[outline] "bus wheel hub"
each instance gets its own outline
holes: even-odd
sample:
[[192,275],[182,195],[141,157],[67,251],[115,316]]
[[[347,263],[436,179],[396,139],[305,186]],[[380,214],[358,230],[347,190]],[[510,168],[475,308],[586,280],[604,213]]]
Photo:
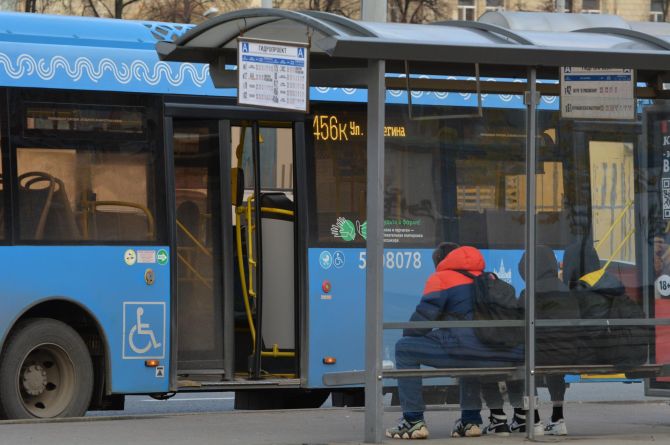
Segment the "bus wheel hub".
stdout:
[[37,396],[44,392],[47,384],[47,374],[45,369],[39,365],[32,365],[24,369],[22,381],[24,390],[31,396]]

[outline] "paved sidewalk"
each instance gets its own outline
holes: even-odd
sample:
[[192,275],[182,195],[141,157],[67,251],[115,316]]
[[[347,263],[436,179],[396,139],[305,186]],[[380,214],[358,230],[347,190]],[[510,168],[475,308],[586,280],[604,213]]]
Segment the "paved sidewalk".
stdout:
[[[0,443],[16,445],[99,445],[137,444],[146,445],[187,444],[197,445],[336,444],[362,444],[364,437],[364,413],[363,409],[327,408],[312,410],[277,411],[241,411],[217,413],[105,418],[91,417],[73,420],[21,423],[0,421]],[[570,403],[565,409],[570,435],[566,437],[542,437],[541,442],[566,442],[582,445],[604,445],[656,443],[670,444],[670,401],[637,401],[633,402]],[[453,406],[427,412],[427,419],[432,438],[422,443],[431,444],[463,443],[468,445],[519,444],[526,442],[525,436],[515,434],[507,438],[491,437],[453,439],[449,437],[452,426],[458,415]],[[401,413],[396,410],[384,413],[384,427],[392,426]],[[543,403],[540,410],[544,414],[550,412],[549,404]],[[408,443],[404,441],[386,439],[384,443]]]

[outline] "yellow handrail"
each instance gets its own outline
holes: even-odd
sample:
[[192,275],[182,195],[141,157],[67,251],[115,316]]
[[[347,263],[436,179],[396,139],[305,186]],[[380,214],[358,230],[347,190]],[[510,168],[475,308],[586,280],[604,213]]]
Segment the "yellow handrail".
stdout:
[[277,358],[282,357],[295,357],[295,352],[281,351],[279,351],[278,345],[274,343],[272,350],[270,351],[261,351],[261,356]]
[[181,255],[182,254],[177,253],[177,255],[178,259],[182,261],[187,268],[210,290],[213,290],[213,286],[192,266],[186,258]]
[[243,299],[251,336],[252,338],[252,351],[255,352],[255,340],[256,334],[249,300],[249,296],[246,283],[246,276],[244,268],[242,245],[241,224],[241,216],[245,210],[244,208],[236,208],[236,242],[238,261],[238,268],[240,272],[240,276],[243,295]]
[[[240,271],[240,275],[245,309],[252,339],[253,351],[255,352],[255,343],[256,334],[251,311],[250,297],[256,297],[256,293],[253,289],[253,268],[258,264],[253,258],[253,233],[255,226],[252,221],[253,203],[254,199],[253,195],[249,197],[245,206],[241,206],[236,209],[236,242],[238,254],[238,267]],[[241,226],[241,215],[245,215],[248,225],[247,238],[248,266],[249,281],[248,284],[243,260]],[[293,216],[294,212],[289,210],[264,207],[260,211],[265,212],[281,214],[289,216]],[[261,351],[262,356],[283,357],[291,357],[296,355],[292,352],[271,352]]]
[[285,215],[290,216],[294,216],[294,212],[290,210],[280,209],[279,208],[261,207],[261,213],[265,212],[268,213],[272,213]]
[[256,228],[253,223],[252,214],[253,208],[252,204],[255,198],[252,194],[248,199],[245,207],[246,211],[246,219],[248,227],[247,234],[247,256],[249,280],[248,289],[249,296],[256,297],[256,293],[253,288],[253,269],[257,264],[253,257],[253,233]]
[[150,210],[145,206],[133,202],[119,201],[89,201],[85,203],[86,206],[94,211],[97,207],[102,206],[111,206],[128,207],[138,209],[142,211],[145,215],[147,219],[147,232],[149,239],[153,239],[155,234],[154,229],[155,225],[153,216]]
[[179,229],[180,228],[195,245],[204,253],[211,258],[213,257],[212,253],[181,223],[177,218],[176,222]]
[[597,252],[600,247],[611,234],[615,228],[623,218],[625,215],[626,211],[630,208],[633,203],[632,199],[627,204],[611,225],[608,230],[603,236],[596,244],[594,247]]
[[592,287],[602,278],[605,273],[607,268],[611,263],[613,259],[620,251],[627,241],[628,241],[635,231],[633,228],[620,243],[607,261],[605,265],[601,268],[597,270],[586,274],[578,279],[588,284],[588,285]]

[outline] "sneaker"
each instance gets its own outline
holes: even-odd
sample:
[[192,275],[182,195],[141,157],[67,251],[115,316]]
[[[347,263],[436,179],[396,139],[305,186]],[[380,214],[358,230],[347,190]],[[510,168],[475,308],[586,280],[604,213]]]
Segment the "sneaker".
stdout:
[[560,419],[555,422],[550,422],[545,428],[544,433],[547,435],[556,435],[563,436],[567,435],[567,428],[564,419]]
[[510,432],[510,429],[507,423],[507,417],[493,414],[489,417],[490,423],[483,431],[483,434],[493,434],[501,436],[509,436]]
[[464,424],[460,418],[453,427],[452,433],[452,437],[456,438],[461,437],[479,437],[482,433],[479,425],[472,423]]
[[[513,420],[509,427],[512,432],[526,433],[526,420],[525,415],[520,415],[515,413]],[[544,435],[545,431],[544,425],[540,422],[536,422],[534,426],[534,436],[540,436]]]
[[386,437],[394,439],[424,439],[428,438],[429,434],[425,421],[421,420],[414,422],[410,422],[403,418],[402,418],[397,427],[386,429]]

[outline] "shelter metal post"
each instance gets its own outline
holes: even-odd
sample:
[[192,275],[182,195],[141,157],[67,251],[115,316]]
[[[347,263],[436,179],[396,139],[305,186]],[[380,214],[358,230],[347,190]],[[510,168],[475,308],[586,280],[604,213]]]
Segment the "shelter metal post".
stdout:
[[525,244],[526,250],[525,273],[526,279],[525,324],[526,392],[528,399],[528,410],[526,418],[526,428],[527,436],[530,440],[534,440],[534,433],[536,401],[535,394],[535,347],[536,343],[535,332],[535,279],[536,205],[536,120],[537,105],[536,69],[530,68],[528,74],[528,90],[526,96],[527,123],[526,158],[526,223]]
[[367,198],[366,205],[367,227],[366,253],[367,257],[366,284],[365,351],[365,443],[382,443],[382,419],[383,418],[381,360],[382,355],[383,303],[383,215],[384,157],[384,140],[383,133],[385,118],[385,60],[370,60],[368,66],[367,151]]

